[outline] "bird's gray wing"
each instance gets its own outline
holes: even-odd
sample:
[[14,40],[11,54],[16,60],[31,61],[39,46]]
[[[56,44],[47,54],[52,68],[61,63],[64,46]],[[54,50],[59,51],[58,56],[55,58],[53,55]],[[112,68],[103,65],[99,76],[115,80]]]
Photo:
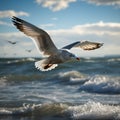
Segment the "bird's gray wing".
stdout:
[[22,32],[31,38],[35,44],[39,51],[43,53],[43,55],[51,55],[56,54],[54,53],[58,51],[58,50],[52,41],[49,35],[48,34],[48,33],[41,29],[23,20],[16,17],[12,17],[12,21],[15,26]]
[[68,45],[62,48],[63,49],[70,49],[74,47],[76,45],[80,43],[81,42],[75,42],[73,43]]
[[100,43],[87,41],[80,42],[81,41],[77,42],[76,42],[62,48],[68,49],[75,48],[75,47],[78,48],[82,48],[84,50],[93,50],[99,48],[104,44],[102,43]]
[[12,44],[16,44],[18,42],[7,41]]

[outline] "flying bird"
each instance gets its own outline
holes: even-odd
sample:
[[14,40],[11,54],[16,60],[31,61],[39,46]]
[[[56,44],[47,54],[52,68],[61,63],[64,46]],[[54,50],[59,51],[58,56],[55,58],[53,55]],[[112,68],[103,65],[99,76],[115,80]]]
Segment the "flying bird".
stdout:
[[42,59],[42,60],[35,62],[35,67],[40,70],[42,71],[46,71],[51,70],[58,66],[58,64],[66,62],[72,60],[79,60],[81,59],[72,53],[68,51],[74,47],[79,47],[85,50],[91,50],[96,49],[102,46],[104,44],[100,43],[91,42],[87,41],[83,42],[78,41],[66,46],[61,49],[59,49],[56,47],[48,33],[42,29],[39,28],[26,21],[21,19],[14,16],[13,15],[12,20],[13,24],[15,25],[17,29],[18,29],[25,34],[31,38],[35,44],[39,52],[44,56],[48,55],[47,56],[47,57]]
[[18,42],[8,41],[10,44],[14,44],[13,45],[17,43]]
[[32,50],[25,50],[30,53]]

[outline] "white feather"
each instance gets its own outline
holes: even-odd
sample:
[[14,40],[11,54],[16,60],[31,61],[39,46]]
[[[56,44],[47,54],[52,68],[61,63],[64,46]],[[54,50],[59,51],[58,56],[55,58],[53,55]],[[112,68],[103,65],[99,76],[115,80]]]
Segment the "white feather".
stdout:
[[44,59],[36,62],[35,63],[35,67],[40,70],[43,71],[48,71],[53,69],[58,66],[57,64],[53,64],[53,65],[46,69],[43,68],[47,65],[45,63],[44,65],[45,59]]

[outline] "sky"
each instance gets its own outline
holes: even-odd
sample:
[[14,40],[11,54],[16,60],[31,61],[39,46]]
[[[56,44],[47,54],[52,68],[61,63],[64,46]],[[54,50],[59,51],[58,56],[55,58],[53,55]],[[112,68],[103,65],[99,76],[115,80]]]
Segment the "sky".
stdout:
[[[59,48],[61,48],[71,43],[78,41],[83,41],[88,40],[88,41],[104,43],[104,45],[99,49],[91,51],[85,51],[81,49],[73,49],[70,51],[81,57],[95,57],[99,56],[100,57],[112,55],[120,55],[120,0],[0,0],[0,53],[0,57],[41,57],[34,44],[32,40],[15,28],[11,21],[11,16],[15,16],[25,20],[43,29],[48,32],[56,46]],[[13,45],[7,41],[17,42]]]

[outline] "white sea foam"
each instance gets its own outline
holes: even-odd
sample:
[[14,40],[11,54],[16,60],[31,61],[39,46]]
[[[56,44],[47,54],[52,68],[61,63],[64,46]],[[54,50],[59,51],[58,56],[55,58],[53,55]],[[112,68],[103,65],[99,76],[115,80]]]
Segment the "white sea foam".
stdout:
[[71,116],[73,119],[77,119],[78,120],[78,119],[87,120],[99,120],[97,119],[102,120],[107,120],[105,119],[114,120],[112,119],[116,120],[120,120],[120,106],[106,105],[104,105],[98,102],[97,103],[95,102],[91,102],[91,101],[83,105],[74,106],[70,106],[68,109],[68,110],[71,114]]
[[23,107],[13,108],[0,108],[0,115],[12,115],[10,116],[15,115],[29,115],[34,117],[35,116],[40,116],[38,117],[45,116],[43,117],[55,115],[60,113],[61,115],[61,112],[65,110],[68,106],[65,104],[59,103],[61,104],[57,103],[59,104],[55,103],[57,104],[25,104],[24,102]]
[[24,102],[23,107],[13,108],[0,108],[0,115],[17,115],[20,114],[18,115],[29,113],[31,112],[36,108],[34,107],[41,106],[41,104],[36,105],[32,104],[34,105],[26,104]]
[[5,76],[3,77],[1,77],[0,80],[0,88],[5,87],[7,85],[7,81]]
[[120,118],[120,106],[108,105],[104,105],[98,102],[96,102],[90,101],[86,103],[81,105],[70,106],[66,104],[61,103],[47,104],[36,104],[38,105],[32,104],[34,105],[27,104],[23,104],[23,107],[15,108],[0,108],[0,115],[28,115],[33,117],[34,118],[35,116],[39,116],[39,118],[48,116],[49,117],[56,115],[60,115],[68,118],[68,119],[70,118],[74,120],[82,119],[83,120],[107,120],[105,119],[114,120],[119,120]]
[[8,59],[7,64],[16,63],[22,62],[35,61],[35,58],[20,58],[22,59],[9,60]]
[[119,77],[114,78],[106,76],[98,75],[91,77],[90,79],[83,84],[80,88],[80,90],[82,90],[90,92],[105,93],[114,93],[119,94],[120,92],[120,82]]
[[119,62],[120,60],[120,58],[112,58],[107,60],[109,61],[107,62],[115,62],[115,61]]
[[57,75],[61,78],[72,78],[71,80],[75,79],[73,78],[78,79],[83,78],[85,75],[81,73],[78,71],[72,70],[74,71],[61,72]]

